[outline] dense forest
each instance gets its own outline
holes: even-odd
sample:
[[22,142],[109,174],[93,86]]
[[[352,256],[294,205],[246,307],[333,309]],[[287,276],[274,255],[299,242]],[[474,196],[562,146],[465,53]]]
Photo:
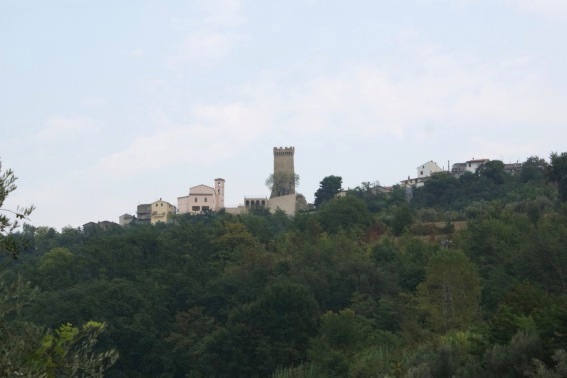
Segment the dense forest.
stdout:
[[[47,376],[171,377],[567,377],[567,154],[552,154],[549,161],[536,157],[528,158],[517,175],[505,173],[503,162],[491,161],[476,172],[457,177],[443,173],[432,176],[426,184],[410,193],[400,186],[385,194],[365,182],[342,197],[334,197],[324,185],[341,177],[323,180],[316,196],[317,209],[290,217],[281,212],[271,214],[261,207],[239,217],[225,212],[177,216],[172,223],[96,229],[34,227],[26,225],[8,234],[13,252],[2,255],[2,284],[0,288],[0,334],[3,346],[0,355],[1,372],[41,370]],[[80,359],[70,357],[72,347],[83,353]],[[75,367],[81,364],[91,365],[91,370]]]

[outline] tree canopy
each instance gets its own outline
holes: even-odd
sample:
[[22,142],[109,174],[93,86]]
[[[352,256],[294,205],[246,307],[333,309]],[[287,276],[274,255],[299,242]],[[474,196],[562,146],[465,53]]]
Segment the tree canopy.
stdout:
[[342,189],[342,177],[338,176],[331,175],[325,177],[320,183],[319,189],[315,193],[315,198],[314,203],[315,207],[318,207],[324,203],[335,197]]

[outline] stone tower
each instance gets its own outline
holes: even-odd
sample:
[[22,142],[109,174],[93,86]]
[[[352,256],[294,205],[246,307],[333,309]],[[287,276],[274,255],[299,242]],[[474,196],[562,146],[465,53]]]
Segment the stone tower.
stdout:
[[215,207],[214,211],[218,211],[224,208],[224,190],[225,180],[221,178],[218,178],[213,181],[215,182],[214,187],[216,200]]
[[273,147],[274,161],[274,170],[273,177],[274,181],[270,198],[272,198],[284,195],[295,194],[295,182],[294,159],[295,147]]

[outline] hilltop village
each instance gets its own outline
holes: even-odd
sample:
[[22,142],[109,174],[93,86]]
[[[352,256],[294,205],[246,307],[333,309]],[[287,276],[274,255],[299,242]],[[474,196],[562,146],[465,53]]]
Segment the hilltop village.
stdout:
[[[178,199],[178,208],[162,200],[150,204],[150,221],[123,226],[113,223],[79,229],[68,227],[59,232],[52,228],[27,226],[11,240],[21,241],[21,261],[8,260],[9,289],[29,280],[28,291],[37,286],[37,297],[18,315],[4,317],[7,337],[18,336],[10,345],[23,345],[28,348],[11,359],[17,361],[32,359],[51,334],[41,332],[32,346],[19,332],[23,324],[54,329],[53,340],[67,344],[62,335],[79,338],[106,355],[116,357],[109,366],[109,377],[460,377],[565,377],[567,334],[567,153],[550,155],[550,163],[536,156],[528,157],[517,174],[499,160],[469,161],[441,171],[433,161],[418,165],[416,176],[429,177],[386,188],[366,182],[341,193],[342,177],[331,175],[324,177],[314,195],[315,211],[299,211],[292,217],[277,208],[298,209],[297,181],[292,166],[293,149],[275,149],[275,171],[267,181],[271,198],[257,199],[227,212],[222,206],[224,181],[217,178],[212,186],[195,186]],[[523,374],[545,365],[550,374]],[[5,289],[5,298],[21,298],[19,291]],[[39,376],[35,374],[0,374],[0,377]],[[42,353],[47,364],[58,360]],[[98,329],[91,341],[85,338]],[[77,366],[74,358],[65,364]],[[515,369],[518,374],[501,374]]]
[[[243,214],[249,212],[252,207],[262,207],[273,213],[278,209],[289,215],[293,215],[298,211],[314,208],[312,204],[308,204],[304,196],[295,192],[295,178],[294,161],[295,147],[273,147],[274,169],[271,177],[273,184],[270,197],[251,197],[245,196],[242,204],[236,207],[225,207],[224,203],[225,193],[225,179],[216,177],[212,186],[202,184],[190,187],[188,195],[177,197],[177,206],[160,198],[152,203],[138,204],[135,215],[125,213],[119,217],[118,225],[125,226],[132,223],[140,223],[155,224],[159,222],[168,222],[174,214],[201,214],[211,211],[216,212],[221,210],[233,214]],[[407,190],[410,199],[412,189],[421,187],[432,175],[449,173],[457,177],[467,172],[475,173],[478,168],[490,159],[473,159],[460,163],[456,163],[451,166],[450,172],[442,168],[434,161],[425,162],[416,168],[416,175],[400,181],[399,185]],[[516,174],[521,170],[522,163],[504,164],[504,170],[509,173]],[[95,226],[106,228],[116,226],[115,222],[103,221],[98,223],[92,222],[83,225],[84,228]],[[386,193],[390,192],[393,187],[384,187],[376,183],[372,189]],[[337,195],[342,196],[346,195],[347,190],[343,190]]]

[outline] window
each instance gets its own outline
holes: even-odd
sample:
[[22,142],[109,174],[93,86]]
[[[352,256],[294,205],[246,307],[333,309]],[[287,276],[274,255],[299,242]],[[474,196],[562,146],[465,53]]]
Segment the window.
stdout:
[[200,207],[198,206],[192,206],[192,211],[196,212],[194,211],[200,211]]
[[198,198],[196,197],[195,196],[195,201],[193,202],[198,202]]
[[202,211],[208,211],[209,210],[209,206],[203,206],[202,209]]
[[207,202],[208,198],[206,196],[204,199],[204,202]]

